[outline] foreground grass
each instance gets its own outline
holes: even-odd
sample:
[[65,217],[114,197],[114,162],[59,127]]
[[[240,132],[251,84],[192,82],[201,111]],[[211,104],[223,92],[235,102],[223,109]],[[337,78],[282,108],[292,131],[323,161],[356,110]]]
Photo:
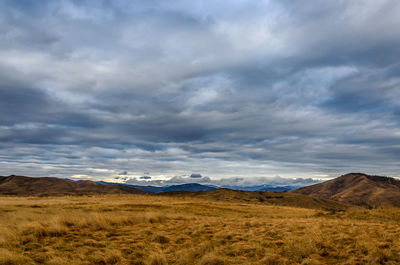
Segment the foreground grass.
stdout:
[[136,195],[107,195],[109,196],[40,198],[36,197],[0,197],[0,264],[200,264],[375,264],[400,264],[400,209],[374,210],[352,209],[345,212],[332,213],[308,209],[273,206],[256,203],[217,202],[212,200]]

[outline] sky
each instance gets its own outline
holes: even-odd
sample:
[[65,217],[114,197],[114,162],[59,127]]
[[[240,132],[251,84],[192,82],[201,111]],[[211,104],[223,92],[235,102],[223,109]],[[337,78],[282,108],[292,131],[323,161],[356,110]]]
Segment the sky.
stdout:
[[396,0],[298,0],[255,1],[233,0],[226,1],[106,0],[0,0],[0,176],[13,174],[136,183],[184,183],[188,182],[236,184],[251,184],[305,182],[335,177],[350,172],[361,172],[400,178],[400,2]]

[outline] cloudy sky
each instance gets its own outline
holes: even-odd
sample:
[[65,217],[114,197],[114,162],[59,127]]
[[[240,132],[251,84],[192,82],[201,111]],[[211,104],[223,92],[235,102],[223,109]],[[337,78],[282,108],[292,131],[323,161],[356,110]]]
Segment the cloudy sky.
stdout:
[[0,174],[86,178],[125,181],[195,180],[201,182],[202,178],[215,180],[265,182],[269,178],[329,178],[353,171],[400,177],[400,2],[396,0],[369,0],[255,1],[233,0],[209,1],[121,0],[107,1],[39,0],[0,0]]

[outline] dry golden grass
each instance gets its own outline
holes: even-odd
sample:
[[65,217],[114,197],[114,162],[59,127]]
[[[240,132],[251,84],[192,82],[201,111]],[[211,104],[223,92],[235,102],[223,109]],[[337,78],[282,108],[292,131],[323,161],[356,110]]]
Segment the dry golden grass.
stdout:
[[41,198],[37,197],[0,197],[0,264],[163,264],[200,264],[204,265],[231,264],[400,264],[400,209],[367,210],[354,208],[343,212],[334,213],[317,210],[266,205],[259,203],[218,202],[210,200],[138,195],[104,195],[106,196],[56,197]]

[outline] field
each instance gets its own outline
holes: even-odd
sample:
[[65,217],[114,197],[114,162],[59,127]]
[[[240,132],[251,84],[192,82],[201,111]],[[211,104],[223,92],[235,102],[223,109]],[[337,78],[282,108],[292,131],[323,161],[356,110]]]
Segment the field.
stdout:
[[400,209],[387,209],[367,210],[360,208],[351,208],[343,212],[331,212],[319,210],[271,205],[260,203],[228,202],[199,198],[138,195],[101,195],[95,196],[33,197],[0,197],[0,264],[191,264],[373,264],[400,264]]

